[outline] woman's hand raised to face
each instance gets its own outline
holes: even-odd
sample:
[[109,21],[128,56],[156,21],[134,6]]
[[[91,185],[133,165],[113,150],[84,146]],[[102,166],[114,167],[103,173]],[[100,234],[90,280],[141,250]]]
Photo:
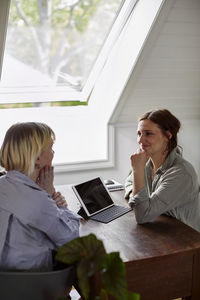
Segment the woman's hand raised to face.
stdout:
[[133,172],[133,188],[132,193],[134,197],[145,185],[145,178],[144,171],[147,159],[148,159],[148,155],[147,154],[144,150],[140,149],[138,151],[131,156],[131,161]]
[[54,176],[54,170],[52,166],[44,166],[40,171],[39,175],[37,179],[37,183],[40,187],[48,192],[52,197],[55,201],[57,206],[59,207],[63,207],[67,206],[67,203],[64,197],[60,192],[56,192],[53,184]]
[[53,195],[55,193],[55,189],[53,185],[54,175],[54,170],[52,166],[45,166],[40,170],[39,175],[37,179],[37,183],[41,188],[45,190],[51,195]]
[[147,161],[149,157],[145,151],[141,149],[138,149],[137,152],[136,152],[132,155],[130,159],[131,159],[131,164],[134,172],[135,171],[144,171],[145,166]]

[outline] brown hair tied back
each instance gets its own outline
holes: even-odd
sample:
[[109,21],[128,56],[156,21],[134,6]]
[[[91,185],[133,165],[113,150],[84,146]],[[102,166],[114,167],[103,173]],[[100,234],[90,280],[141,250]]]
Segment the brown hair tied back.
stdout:
[[168,155],[176,146],[177,148],[177,133],[178,133],[181,126],[181,124],[180,122],[169,110],[165,109],[161,109],[157,110],[154,110],[146,113],[139,118],[139,121],[146,120],[146,119],[150,120],[158,125],[164,135],[168,137],[167,131],[169,131],[170,132],[172,136],[168,143]]

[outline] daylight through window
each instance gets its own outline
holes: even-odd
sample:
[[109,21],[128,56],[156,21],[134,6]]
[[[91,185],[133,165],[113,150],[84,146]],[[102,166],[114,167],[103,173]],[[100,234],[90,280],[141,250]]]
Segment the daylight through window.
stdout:
[[87,104],[87,96],[84,91],[90,77],[91,71],[96,61],[100,51],[117,16],[124,1],[120,0],[54,0],[40,1],[32,0],[28,1],[24,0],[11,0],[6,41],[0,89],[0,103],[2,109],[7,102],[7,108],[15,106],[23,103],[21,107],[34,105],[40,106],[42,102],[51,102],[54,106],[56,101],[68,101],[59,103],[65,105]]

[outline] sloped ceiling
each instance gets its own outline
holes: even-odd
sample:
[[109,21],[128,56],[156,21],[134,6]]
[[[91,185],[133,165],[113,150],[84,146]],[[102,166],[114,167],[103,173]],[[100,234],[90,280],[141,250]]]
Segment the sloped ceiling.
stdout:
[[200,0],[166,0],[163,6],[134,69],[118,104],[110,120],[110,123],[124,123],[135,122],[139,115],[146,111],[157,108],[168,108],[178,116],[188,119],[200,119]]

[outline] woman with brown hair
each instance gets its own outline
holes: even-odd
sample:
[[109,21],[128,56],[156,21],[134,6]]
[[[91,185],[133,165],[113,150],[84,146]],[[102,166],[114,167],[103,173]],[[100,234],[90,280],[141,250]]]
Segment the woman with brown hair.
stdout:
[[136,219],[138,223],[147,223],[163,213],[178,219],[197,230],[200,231],[200,210],[199,185],[197,175],[193,167],[189,162],[182,158],[181,149],[177,144],[177,134],[181,126],[180,122],[172,113],[165,109],[148,112],[141,116],[138,122],[137,135],[137,140],[140,148],[131,156],[132,171],[126,180],[125,187],[125,198],[129,200],[130,207],[134,207]]

